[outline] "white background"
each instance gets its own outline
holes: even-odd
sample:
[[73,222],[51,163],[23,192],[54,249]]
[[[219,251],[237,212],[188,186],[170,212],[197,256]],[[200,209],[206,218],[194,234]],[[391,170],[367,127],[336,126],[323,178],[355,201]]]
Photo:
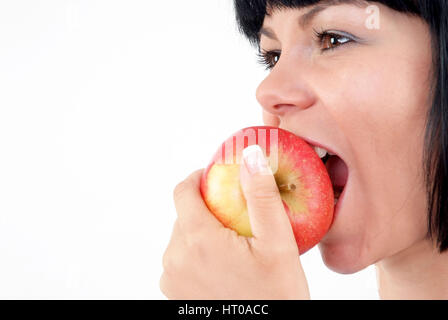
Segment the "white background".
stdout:
[[[161,259],[168,242],[176,215],[172,199],[172,191],[175,185],[196,169],[205,167],[218,145],[232,133],[243,127],[262,124],[260,108],[255,98],[255,89],[266,73],[256,62],[255,51],[237,31],[231,0],[117,1],[70,1],[0,0],[0,299],[165,299],[158,287],[162,270]],[[324,267],[316,246],[302,257],[312,297],[316,299],[378,299],[374,266],[353,275],[339,275]]]

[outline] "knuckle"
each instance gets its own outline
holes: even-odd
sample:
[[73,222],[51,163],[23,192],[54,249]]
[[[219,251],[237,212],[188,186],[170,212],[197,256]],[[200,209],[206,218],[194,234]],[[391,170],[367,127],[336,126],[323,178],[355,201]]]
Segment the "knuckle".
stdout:
[[211,240],[207,239],[206,235],[202,232],[198,232],[196,233],[192,233],[188,236],[187,236],[185,240],[186,248],[185,252],[184,263],[188,265],[195,265],[200,264],[207,260],[210,255],[210,246],[208,245]]
[[187,239],[195,234],[203,232],[204,227],[204,223],[200,220],[195,217],[194,215],[182,214],[179,219],[179,223],[183,233]]
[[160,290],[167,298],[171,298],[170,281],[170,279],[167,273],[165,271],[160,278],[159,282],[159,286]]
[[204,244],[204,237],[197,233],[192,233],[185,236],[181,247],[171,250],[167,249],[163,255],[162,260],[162,264],[163,270],[167,273],[171,275],[175,275],[180,274],[184,270],[196,262],[199,257],[203,256],[205,251]]
[[196,249],[194,250],[200,249],[202,248],[204,239],[200,232],[194,232],[196,233],[191,233],[186,239],[187,246],[191,249]]
[[175,275],[181,273],[188,263],[188,250],[185,250],[185,248],[181,248],[183,249],[177,251],[177,253],[173,253],[170,251],[166,251],[163,256],[162,261],[163,271],[171,275]]
[[169,271],[173,270],[173,259],[172,259],[170,254],[167,249],[164,254],[162,258],[162,265],[164,270]]
[[188,180],[185,180],[176,185],[176,186],[173,191],[173,194],[174,200],[177,200],[181,198],[186,192],[190,187],[190,184]]

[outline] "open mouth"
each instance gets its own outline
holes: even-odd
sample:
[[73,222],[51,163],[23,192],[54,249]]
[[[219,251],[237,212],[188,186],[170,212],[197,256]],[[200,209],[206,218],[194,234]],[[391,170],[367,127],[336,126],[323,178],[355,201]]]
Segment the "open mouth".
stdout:
[[336,204],[347,182],[348,176],[348,167],[342,159],[336,155],[331,156],[327,154],[326,158],[322,159],[326,167],[330,177],[333,187],[335,200],[335,204]]
[[323,148],[311,145],[315,151],[319,156],[325,165],[329,174],[330,179],[332,183],[333,189],[334,190],[335,206],[343,191],[348,179],[348,168],[345,162],[337,155],[330,152]]

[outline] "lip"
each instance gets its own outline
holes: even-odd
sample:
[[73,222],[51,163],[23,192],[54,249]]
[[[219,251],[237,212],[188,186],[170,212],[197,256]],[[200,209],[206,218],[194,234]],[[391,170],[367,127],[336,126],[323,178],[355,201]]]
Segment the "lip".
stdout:
[[285,130],[286,130],[292,133],[303,140],[307,143],[312,147],[314,146],[322,148],[326,150],[330,153],[338,156],[339,157],[345,162],[344,158],[337,152],[333,149],[332,148],[315,141],[307,137],[302,136],[294,131],[295,130],[285,127],[279,126],[278,128]]
[[[343,159],[339,154],[329,147],[321,144],[310,139],[303,137],[298,136],[306,142],[311,146],[313,147],[314,146],[322,148],[326,150],[330,153],[336,155],[342,159],[343,161]],[[344,161],[345,163],[345,160]]]

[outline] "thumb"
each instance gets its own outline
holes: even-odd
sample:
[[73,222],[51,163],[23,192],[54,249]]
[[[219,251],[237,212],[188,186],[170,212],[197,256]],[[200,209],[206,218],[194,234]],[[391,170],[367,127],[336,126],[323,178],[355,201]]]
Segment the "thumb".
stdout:
[[267,240],[266,243],[277,245],[281,243],[295,241],[293,230],[283,204],[274,176],[261,148],[257,145],[251,145],[243,150],[243,159],[240,170],[240,180],[243,193],[246,200],[251,228],[253,236],[258,240]]

